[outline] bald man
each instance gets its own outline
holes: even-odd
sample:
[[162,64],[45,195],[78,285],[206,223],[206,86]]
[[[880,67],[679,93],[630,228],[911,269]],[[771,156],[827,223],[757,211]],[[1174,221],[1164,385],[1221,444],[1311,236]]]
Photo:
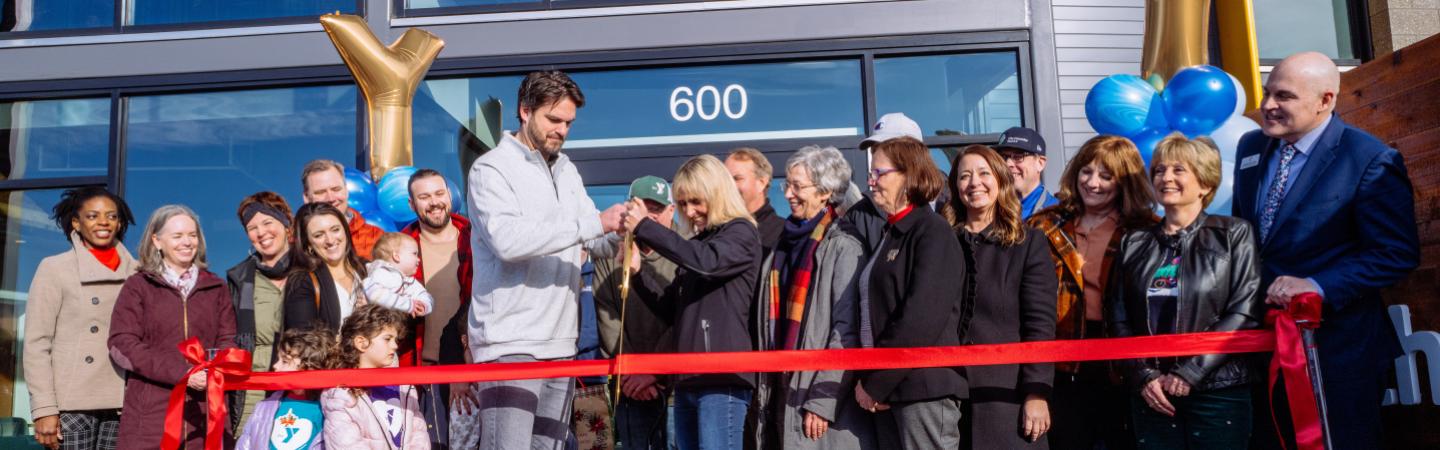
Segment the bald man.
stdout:
[[1334,450],[1381,448],[1380,410],[1386,369],[1400,353],[1398,338],[1385,310],[1380,290],[1397,282],[1418,266],[1419,254],[1412,188],[1401,154],[1369,134],[1345,123],[1334,112],[1341,78],[1335,64],[1322,53],[1302,53],[1288,57],[1274,67],[1264,87],[1262,128],[1241,138],[1236,157],[1233,215],[1251,221],[1259,231],[1263,283],[1267,303],[1282,308],[1298,294],[1313,292],[1324,296],[1323,322],[1316,334]]

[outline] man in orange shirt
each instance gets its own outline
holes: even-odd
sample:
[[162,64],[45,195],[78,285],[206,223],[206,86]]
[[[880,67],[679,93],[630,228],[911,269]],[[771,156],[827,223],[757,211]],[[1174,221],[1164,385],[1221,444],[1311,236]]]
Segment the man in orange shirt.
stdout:
[[357,255],[368,262],[371,258],[371,249],[385,231],[373,225],[368,224],[358,211],[348,206],[348,190],[345,183],[344,166],[336,161],[320,159],[306,163],[301,176],[304,202],[309,203],[318,202],[327,203],[344,212],[349,221],[349,228],[352,242]]

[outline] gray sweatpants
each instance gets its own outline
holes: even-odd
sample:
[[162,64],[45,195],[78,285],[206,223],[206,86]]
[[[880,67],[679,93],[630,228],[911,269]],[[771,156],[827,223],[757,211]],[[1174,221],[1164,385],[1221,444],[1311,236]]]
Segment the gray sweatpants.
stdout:
[[[570,434],[571,403],[573,395],[573,378],[551,378],[542,379],[502,381],[477,383],[479,410],[480,436],[480,450],[560,450],[565,448]],[[539,360],[527,355],[506,355],[493,362],[507,363],[534,362]]]

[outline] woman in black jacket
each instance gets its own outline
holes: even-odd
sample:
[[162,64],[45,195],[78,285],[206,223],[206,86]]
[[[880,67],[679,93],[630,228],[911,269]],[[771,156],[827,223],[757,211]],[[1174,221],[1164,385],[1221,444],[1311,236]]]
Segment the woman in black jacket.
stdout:
[[[681,226],[689,226],[696,234],[689,240],[648,218],[642,201],[633,198],[625,215],[624,229],[634,232],[636,242],[652,249],[678,266],[675,278],[668,285],[660,286],[652,276],[632,278],[636,295],[661,316],[672,318],[672,331],[678,352],[726,352],[749,351],[754,349],[749,324],[762,254],[759,233],[723,163],[713,156],[702,155],[689,159],[675,174],[673,193],[681,214]],[[707,448],[741,448],[744,432],[744,422],[755,384],[754,373],[696,375],[677,377],[674,394],[675,442],[681,450]]]
[[[960,240],[969,270],[962,271],[970,287],[963,299],[960,332],[964,344],[996,344],[1054,339],[1058,285],[1045,234],[1037,229],[1022,225],[1019,200],[1008,168],[999,154],[984,145],[970,145],[954,159],[949,179],[952,195],[942,210]],[[1038,364],[967,367],[970,390],[970,438],[977,448],[1047,449],[1049,440],[1042,438],[1050,427],[1048,399],[1053,383],[1053,364]]]
[[[240,202],[237,212],[238,218],[252,245],[252,253],[226,272],[226,280],[237,322],[236,347],[252,352],[252,372],[268,372],[276,359],[273,349],[283,328],[284,291],[291,262],[291,225],[293,219],[289,205],[278,193],[263,191],[248,196]],[[231,426],[235,428],[246,422],[255,407],[265,396],[266,391],[231,391],[229,395],[231,412]]]
[[[948,346],[959,345],[960,304],[956,296],[965,287],[954,271],[966,266],[958,244],[945,221],[928,206],[943,188],[944,179],[930,158],[928,148],[919,140],[901,136],[873,146],[869,185],[875,206],[888,217],[881,242],[860,275],[860,337],[862,346],[881,348]],[[960,448],[960,401],[968,393],[962,372],[955,368],[880,370],[862,373],[854,391],[859,406],[871,412],[891,411],[877,416],[876,429],[883,447],[896,438],[905,449]],[[888,431],[899,436],[884,436]]]
[[[1226,216],[1207,216],[1204,212],[1222,178],[1218,152],[1208,139],[1190,140],[1177,133],[1161,141],[1153,152],[1150,174],[1165,216],[1161,224],[1130,232],[1122,240],[1117,270],[1112,270],[1105,303],[1112,335],[1118,337],[1250,329],[1259,326],[1261,314],[1258,256],[1253,229],[1249,222]],[[1129,359],[1120,362],[1126,381],[1139,393],[1130,400],[1139,449],[1218,449],[1241,448],[1248,444],[1252,421],[1250,383],[1254,376],[1244,357],[1216,354],[1176,358]]]
[[359,306],[367,303],[361,283],[366,274],[366,269],[357,255],[344,214],[334,207],[323,203],[307,203],[296,211],[294,228],[297,239],[297,253],[284,290],[284,329],[301,328],[320,324],[338,333],[345,318]]

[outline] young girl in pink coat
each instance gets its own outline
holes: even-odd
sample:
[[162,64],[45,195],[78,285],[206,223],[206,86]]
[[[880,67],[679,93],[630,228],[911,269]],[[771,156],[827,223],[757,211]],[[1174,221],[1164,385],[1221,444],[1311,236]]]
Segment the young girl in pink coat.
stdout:
[[[389,450],[394,449],[430,449],[426,423],[420,409],[417,392],[412,385],[400,385],[363,388],[350,388],[342,387],[327,389],[320,397],[324,418],[324,438],[327,448]],[[341,329],[339,349],[332,359],[331,368],[358,368],[363,369],[393,367],[397,365],[397,342],[404,328],[405,318],[404,314],[372,303],[357,308],[345,321]]]

